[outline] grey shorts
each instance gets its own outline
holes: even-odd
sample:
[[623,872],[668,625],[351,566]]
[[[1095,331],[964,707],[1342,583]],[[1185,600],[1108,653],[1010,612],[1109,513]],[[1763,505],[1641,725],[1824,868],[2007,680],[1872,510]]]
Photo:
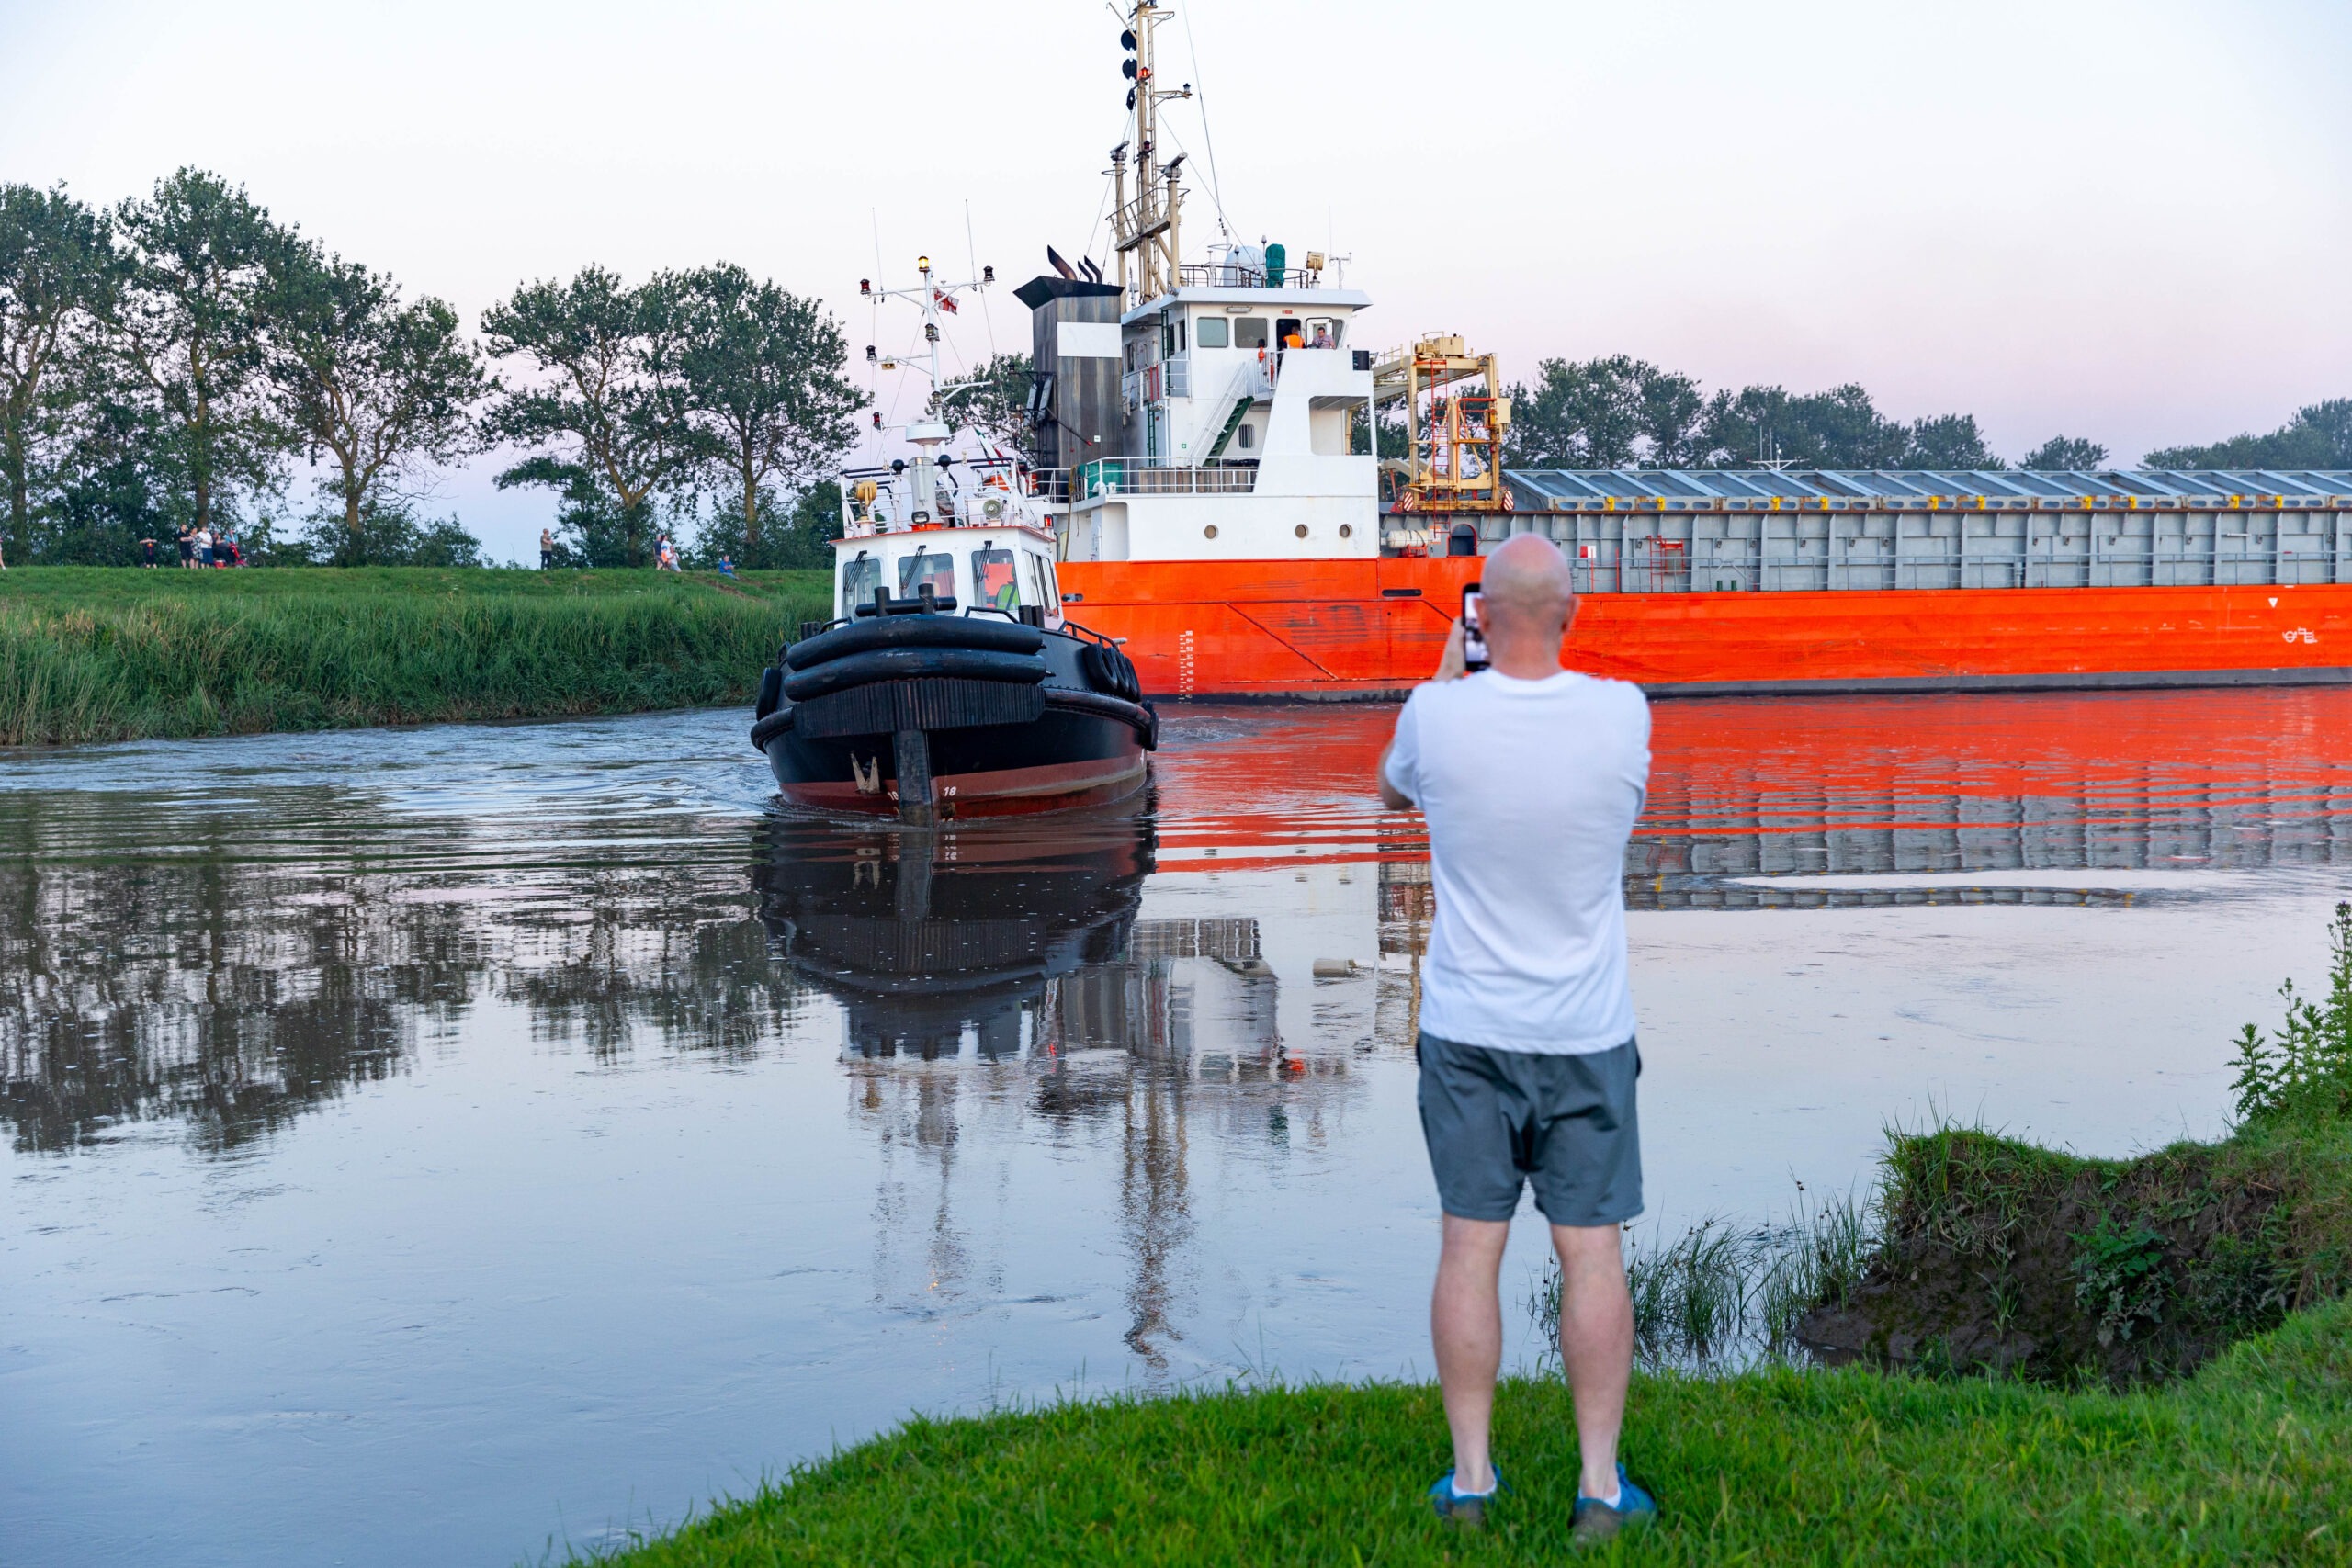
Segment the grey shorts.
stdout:
[[1516,1211],[1523,1183],[1532,1183],[1538,1206],[1553,1224],[1580,1227],[1621,1224],[1643,1210],[1635,1093],[1641,1061],[1635,1041],[1590,1055],[1547,1055],[1463,1045],[1421,1032],[1417,1042],[1419,1113],[1443,1211],[1459,1218],[1506,1222]]

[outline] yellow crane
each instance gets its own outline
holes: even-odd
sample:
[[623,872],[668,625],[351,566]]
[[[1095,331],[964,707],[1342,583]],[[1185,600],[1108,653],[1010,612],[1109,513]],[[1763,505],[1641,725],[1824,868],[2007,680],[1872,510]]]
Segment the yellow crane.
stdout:
[[1402,400],[1409,446],[1402,455],[1383,454],[1383,495],[1399,513],[1510,513],[1515,504],[1502,476],[1502,445],[1510,423],[1510,400],[1501,393],[1496,355],[1470,355],[1461,335],[1432,333],[1376,357],[1373,367],[1374,406]]

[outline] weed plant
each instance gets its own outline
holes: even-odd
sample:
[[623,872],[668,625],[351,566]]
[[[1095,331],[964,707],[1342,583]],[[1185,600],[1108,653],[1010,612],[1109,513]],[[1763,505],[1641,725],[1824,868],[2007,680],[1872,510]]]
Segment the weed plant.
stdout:
[[11,570],[0,582],[0,745],[42,745],[424,722],[637,711],[749,701],[762,670],[801,619],[823,615],[829,589],[822,573],[753,574],[741,581],[640,571],[539,573],[516,570],[393,569],[201,571],[46,567]]
[[2251,1022],[2245,1026],[2237,1043],[2237,1074],[2232,1085],[2241,1122],[2274,1125],[2301,1120],[2329,1120],[2352,1115],[2352,903],[2338,903],[2330,930],[2331,958],[2327,996],[2322,1003],[2301,997],[2290,977],[2280,987],[2285,1017],[2279,1028],[2267,1037]]
[[[1634,1307],[1637,1353],[1645,1364],[1658,1369],[1716,1370],[1804,1357],[1797,1332],[1804,1316],[1820,1306],[1843,1306],[1869,1267],[1878,1244],[1868,1206],[1849,1196],[1814,1207],[1802,1200],[1786,1224],[1744,1228],[1716,1215],[1705,1218],[1671,1241],[1634,1238],[1629,1243],[1626,1273]],[[1531,1312],[1544,1342],[1556,1352],[1561,1280],[1555,1260],[1530,1298]]]

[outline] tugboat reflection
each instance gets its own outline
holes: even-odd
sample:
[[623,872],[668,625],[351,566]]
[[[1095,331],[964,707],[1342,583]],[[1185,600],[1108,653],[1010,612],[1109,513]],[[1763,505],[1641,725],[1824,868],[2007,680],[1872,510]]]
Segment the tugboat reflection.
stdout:
[[[1219,1148],[1319,1144],[1349,1081],[1350,1049],[1288,1051],[1277,1028],[1278,978],[1261,952],[1256,918],[1141,919],[1144,883],[1155,868],[1156,832],[1148,814],[1123,811],[933,835],[773,822],[755,878],[759,909],[775,951],[807,983],[840,999],[854,1114],[873,1126],[886,1151],[875,1280],[877,1297],[921,1314],[981,1304],[1003,1287],[1001,1263],[976,1264],[973,1228],[994,1220],[959,1214],[958,1146],[993,1152],[1029,1146],[1035,1139],[990,1135],[1043,1120],[1069,1138],[1115,1137],[1120,1157],[1115,1224],[1131,1265],[1125,1343],[1154,1374],[1170,1370],[1187,1289],[1182,1256],[1192,1233],[1193,1135],[1204,1132]],[[932,1215],[917,1257],[902,1255],[924,1183]],[[984,1211],[987,1182],[974,1179],[970,1207]],[[901,1168],[910,1150],[922,1168]]]

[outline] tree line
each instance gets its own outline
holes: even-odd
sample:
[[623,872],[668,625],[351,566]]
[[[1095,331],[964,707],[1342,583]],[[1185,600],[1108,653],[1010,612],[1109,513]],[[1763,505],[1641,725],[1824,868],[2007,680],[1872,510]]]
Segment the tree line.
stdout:
[[[1802,396],[1772,385],[1705,392],[1694,378],[1623,355],[1578,362],[1541,360],[1534,382],[1511,386],[1512,421],[1506,442],[1506,462],[1514,468],[1739,467],[1778,461],[1835,468],[2000,469],[2010,465],[1991,449],[1973,415],[1955,413],[1904,422],[1881,412],[1865,389],[1853,383]],[[2165,448],[2143,456],[2142,466],[2159,468],[2352,468],[2352,398],[2306,407],[2278,431],[2210,445]],[[2018,458],[2018,468],[2051,470],[2088,469],[2108,465],[2109,449],[2091,440],[2058,435]],[[1384,450],[1396,450],[1384,431]]]
[[[821,536],[836,514],[822,477],[851,443],[863,395],[845,378],[842,331],[820,305],[729,264],[661,272],[636,287],[593,265],[568,280],[526,283],[484,313],[476,340],[445,299],[406,297],[395,280],[305,237],[217,175],[183,168],[141,197],[95,209],[58,188],[0,184],[0,543],[14,560],[127,564],[187,529],[232,529],[253,558],[343,564],[476,564],[481,546],[456,520],[421,517],[435,468],[500,449],[520,454],[496,483],[548,488],[558,498],[559,559],[593,566],[646,565],[658,533],[692,525],[696,553],[749,566],[827,565]],[[298,458],[313,477],[308,512],[287,515]]]
[[[253,559],[339,563],[477,563],[481,546],[456,519],[422,516],[435,469],[496,450],[517,455],[495,482],[547,490],[557,499],[558,560],[594,566],[646,565],[661,531],[688,539],[688,557],[754,567],[828,565],[839,500],[826,474],[852,442],[864,396],[846,379],[843,332],[819,304],[729,264],[661,272],[634,286],[602,266],[519,287],[469,332],[453,306],[330,251],[211,173],[182,168],[141,197],[95,209],[58,188],[0,183],[0,551],[17,560],[128,564],[185,530],[232,528]],[[1623,355],[1580,362],[1544,359],[1532,382],[1515,386],[1506,461],[1525,468],[1728,467],[1768,461],[1860,468],[2005,467],[1970,414],[1896,421],[1856,384],[1803,395],[1768,385],[1707,393],[1695,379]],[[2146,454],[2155,468],[2352,468],[2352,398],[2308,406],[2276,432]],[[959,416],[1007,446],[1026,443],[1027,356],[1001,354],[978,369],[955,406]],[[2109,460],[2098,443],[2058,435],[2018,460],[2024,468],[2089,468]],[[311,478],[307,512],[290,498],[298,459]],[[1383,450],[1398,451],[1402,435],[1384,414]]]

